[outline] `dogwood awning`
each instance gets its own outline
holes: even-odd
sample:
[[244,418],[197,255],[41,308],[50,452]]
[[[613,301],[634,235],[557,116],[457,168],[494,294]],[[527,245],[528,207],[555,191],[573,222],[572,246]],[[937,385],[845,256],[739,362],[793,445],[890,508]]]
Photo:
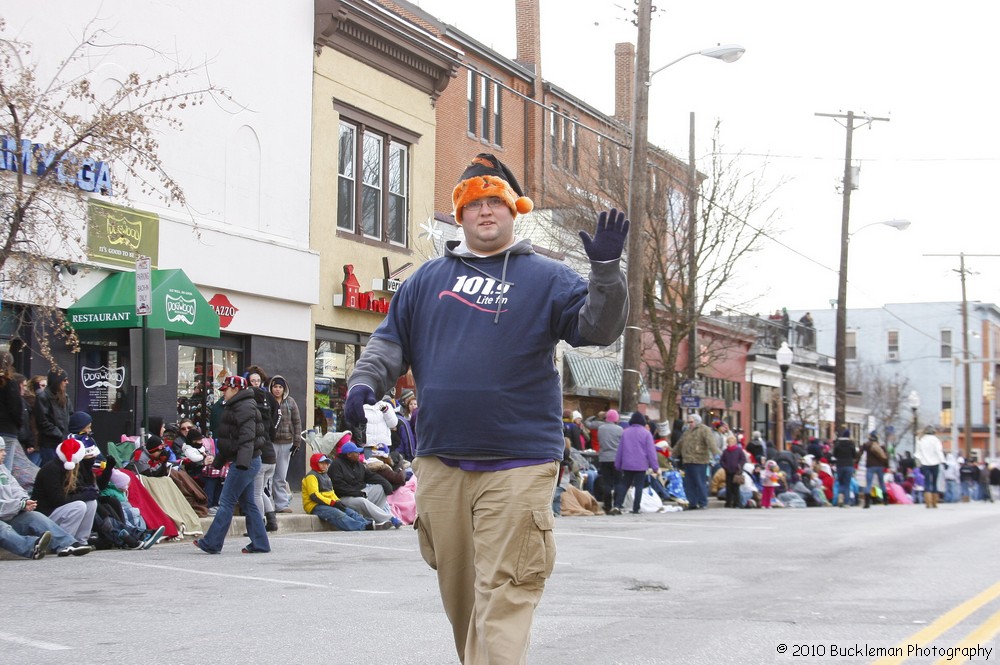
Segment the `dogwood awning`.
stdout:
[[[148,328],[162,328],[168,336],[187,336],[220,337],[219,316],[181,269],[151,270],[151,289],[152,310],[147,322]],[[67,321],[77,330],[141,327],[142,322],[136,314],[136,288],[134,272],[119,272],[108,276],[67,309]]]

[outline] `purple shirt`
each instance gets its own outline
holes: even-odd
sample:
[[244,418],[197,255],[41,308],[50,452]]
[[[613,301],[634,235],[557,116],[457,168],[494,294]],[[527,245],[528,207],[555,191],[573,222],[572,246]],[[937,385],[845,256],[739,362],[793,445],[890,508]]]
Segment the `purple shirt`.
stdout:
[[641,425],[630,425],[624,431],[615,458],[615,468],[624,471],[642,471],[648,468],[655,470],[659,468],[655,447],[652,435],[648,429]]

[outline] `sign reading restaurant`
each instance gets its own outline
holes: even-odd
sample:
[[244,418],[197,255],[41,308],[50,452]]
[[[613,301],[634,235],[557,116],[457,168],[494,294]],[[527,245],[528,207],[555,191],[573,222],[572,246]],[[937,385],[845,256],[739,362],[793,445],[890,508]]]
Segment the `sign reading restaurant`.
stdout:
[[126,322],[130,320],[130,312],[99,312],[97,313],[75,313],[71,314],[70,321],[71,324],[86,323],[99,323]]

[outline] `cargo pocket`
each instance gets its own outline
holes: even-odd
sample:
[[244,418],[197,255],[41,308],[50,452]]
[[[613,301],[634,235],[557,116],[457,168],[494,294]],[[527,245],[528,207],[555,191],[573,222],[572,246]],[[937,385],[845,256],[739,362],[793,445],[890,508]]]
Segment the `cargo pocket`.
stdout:
[[424,560],[432,569],[437,570],[436,558],[431,538],[430,526],[426,519],[424,520],[418,515],[414,522],[414,527],[417,531],[419,548],[421,555]]
[[554,516],[550,510],[544,510],[532,511],[523,528],[523,539],[518,564],[515,571],[514,581],[517,585],[546,579],[551,575],[555,561],[555,545],[553,532],[554,524]]

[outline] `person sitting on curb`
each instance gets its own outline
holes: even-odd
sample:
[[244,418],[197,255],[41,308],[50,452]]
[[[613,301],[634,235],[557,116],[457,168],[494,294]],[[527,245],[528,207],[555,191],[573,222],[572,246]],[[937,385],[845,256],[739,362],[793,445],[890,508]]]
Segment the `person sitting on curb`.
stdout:
[[132,461],[126,466],[140,475],[154,477],[168,476],[170,470],[169,455],[169,449],[158,435],[148,434],[145,445],[136,449]]
[[362,449],[349,440],[341,447],[340,452],[330,465],[328,473],[332,481],[333,488],[342,503],[375,522],[379,526],[387,522],[397,529],[403,523],[390,512],[386,498],[392,491],[392,485],[380,475],[359,460]]
[[340,501],[333,488],[333,484],[328,474],[331,459],[323,453],[314,453],[310,459],[311,471],[304,476],[302,482],[302,497],[304,512],[315,515],[335,529],[345,531],[373,530],[390,528],[392,523],[388,522],[376,526],[374,522],[366,519]]
[[76,542],[75,537],[63,529],[47,516],[36,510],[36,504],[3,464],[6,454],[5,442],[0,437],[0,547],[25,558],[40,559],[50,552],[56,553],[60,556],[74,555],[79,556],[89,553],[93,549],[88,544]]
[[[43,464],[37,475],[31,498],[37,502],[37,510],[45,514],[73,536],[77,542],[86,543],[93,529],[97,505],[98,491],[89,467],[93,464],[93,458],[87,458],[84,443],[68,437],[55,448],[57,457]],[[89,471],[83,474],[80,467],[86,462]]]

